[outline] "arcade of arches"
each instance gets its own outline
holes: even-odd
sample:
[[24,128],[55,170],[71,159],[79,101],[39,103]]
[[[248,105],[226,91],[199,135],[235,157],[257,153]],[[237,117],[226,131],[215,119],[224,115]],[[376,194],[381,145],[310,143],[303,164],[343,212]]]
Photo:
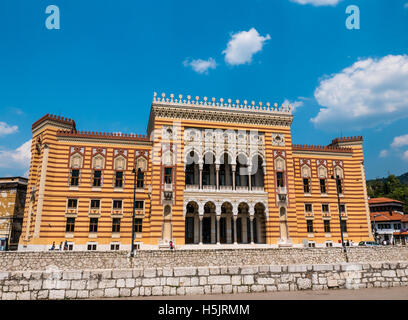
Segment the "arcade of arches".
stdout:
[[230,202],[224,202],[221,206],[217,206],[211,201],[206,202],[203,206],[194,201],[189,201],[186,206],[185,237],[185,244],[218,244],[255,243],[262,244],[266,243],[266,211],[263,203],[257,203],[252,207],[245,202],[241,202],[235,209]]

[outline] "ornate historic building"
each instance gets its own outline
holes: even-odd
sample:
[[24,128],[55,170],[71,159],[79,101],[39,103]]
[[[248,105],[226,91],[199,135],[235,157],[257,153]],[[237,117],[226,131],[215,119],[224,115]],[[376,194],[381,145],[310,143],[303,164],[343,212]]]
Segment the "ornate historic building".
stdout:
[[[146,136],[78,131],[74,120],[53,116],[48,114],[33,124],[32,154],[28,187],[28,193],[20,248],[26,250],[48,250],[54,241],[57,246],[66,240],[71,250],[114,250],[130,248],[134,189],[136,193],[134,230],[137,248],[158,248],[173,240],[178,248],[190,248],[252,246],[340,246],[340,210],[344,238],[355,242],[372,239],[363,160],[362,137],[336,138],[328,146],[292,145],[291,132],[292,115],[289,106],[267,105],[219,99],[220,101],[170,95],[168,98],[154,94]],[[340,207],[337,196],[336,181],[334,177],[338,177]]]

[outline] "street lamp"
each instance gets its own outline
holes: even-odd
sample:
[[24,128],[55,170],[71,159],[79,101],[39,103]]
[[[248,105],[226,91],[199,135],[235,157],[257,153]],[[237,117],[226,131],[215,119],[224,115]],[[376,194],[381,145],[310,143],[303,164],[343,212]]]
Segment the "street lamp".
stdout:
[[343,250],[345,253],[347,252],[344,241],[343,236],[343,229],[341,213],[340,202],[339,185],[340,187],[340,178],[337,174],[336,178],[334,178],[334,174],[330,177],[333,179],[336,179],[336,189],[338,201],[339,220],[340,222],[341,239]]
[[135,216],[135,207],[136,183],[136,168],[133,168],[132,172],[134,175],[134,179],[133,202],[133,207],[132,220],[131,239],[131,249],[130,256],[133,257],[134,257],[134,244],[135,234],[134,230]]

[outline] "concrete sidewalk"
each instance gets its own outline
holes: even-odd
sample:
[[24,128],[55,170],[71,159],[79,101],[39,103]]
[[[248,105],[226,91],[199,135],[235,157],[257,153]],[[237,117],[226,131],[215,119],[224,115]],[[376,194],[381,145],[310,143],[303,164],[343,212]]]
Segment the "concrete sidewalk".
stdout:
[[340,289],[334,290],[314,291],[310,290],[304,291],[297,291],[257,293],[237,294],[207,295],[185,296],[158,296],[140,297],[120,298],[120,300],[208,300],[289,300],[408,300],[408,287],[393,287],[391,288],[374,288],[354,290]]

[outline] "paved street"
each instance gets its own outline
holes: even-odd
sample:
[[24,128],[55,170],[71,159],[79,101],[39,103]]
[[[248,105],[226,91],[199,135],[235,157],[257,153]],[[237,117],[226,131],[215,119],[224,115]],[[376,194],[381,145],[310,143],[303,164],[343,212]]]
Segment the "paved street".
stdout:
[[256,293],[240,294],[207,295],[189,296],[157,296],[143,297],[119,298],[122,300],[408,300],[408,287],[395,287],[393,288],[375,288],[355,290],[348,290],[344,289],[336,290],[314,291],[303,291],[281,292]]

